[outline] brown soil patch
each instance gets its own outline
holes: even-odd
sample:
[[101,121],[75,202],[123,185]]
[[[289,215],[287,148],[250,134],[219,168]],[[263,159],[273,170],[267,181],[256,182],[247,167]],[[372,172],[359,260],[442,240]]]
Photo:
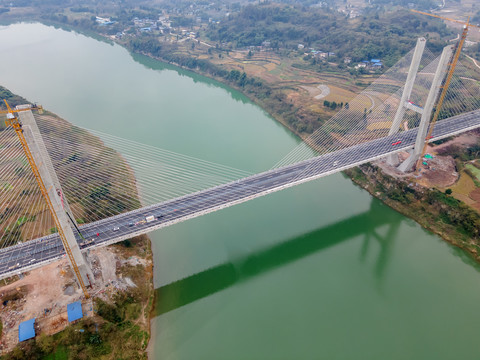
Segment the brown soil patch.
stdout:
[[[67,304],[81,300],[84,317],[93,316],[93,307],[91,299],[86,301],[80,288],[76,284],[69,264],[65,258],[63,259],[26,273],[22,278],[0,288],[0,318],[3,324],[3,332],[0,342],[0,355],[9,351],[18,343],[18,327],[21,322],[32,318],[36,318],[37,333],[50,335],[61,331],[68,325]],[[136,286],[129,277],[118,277],[117,270],[125,264],[129,266],[147,266],[147,260],[132,255],[125,261],[125,254],[121,255],[116,247],[105,247],[91,251],[90,256],[92,268],[96,282],[94,287],[88,291],[92,297],[100,297],[108,302],[116,292],[125,290],[129,287]]]
[[458,146],[464,148],[474,145],[478,142],[479,134],[477,131],[472,131],[457,136],[453,139],[449,141],[439,145],[433,147],[429,146],[428,151],[432,152],[432,153],[441,155],[448,152],[453,146]]
[[264,67],[267,71],[271,71],[275,69],[277,66],[276,64],[272,63],[268,63],[264,65]]
[[299,87],[307,91],[310,96],[313,97],[317,96],[317,95],[321,94],[321,90],[316,87],[312,86],[301,86]]
[[429,164],[427,168],[423,168],[421,172],[423,181],[427,187],[435,187],[443,189],[448,187],[452,185],[457,181],[458,177],[458,173],[456,172],[456,168],[454,159],[450,156],[435,156],[434,158],[428,161]]
[[475,201],[480,203],[480,188],[478,188],[476,189],[470,193],[470,197]]
[[475,190],[470,193],[470,195],[469,195],[473,203],[470,205],[478,211],[480,212],[480,188],[476,188]]
[[[18,326],[21,322],[32,318],[36,318],[41,322],[46,333],[51,333],[48,324],[46,314],[54,318],[66,311],[67,304],[81,299],[83,295],[80,289],[73,285],[73,278],[71,274],[65,270],[67,266],[67,260],[63,259],[53,263],[32,271],[22,278],[13,283],[0,288],[1,313],[0,317],[4,325],[4,330],[0,345],[0,350],[7,350],[15,346],[18,341]],[[7,301],[5,305],[3,299],[10,291],[23,287],[28,288],[28,292],[18,299]],[[71,285],[73,292],[69,295],[65,295],[64,290]],[[44,309],[48,309],[47,313]]]
[[[400,172],[394,167],[389,166],[384,159],[375,162],[385,173],[396,178],[406,178],[411,177],[411,180],[424,187],[431,188],[436,188],[443,192],[449,187],[452,191],[452,195],[478,211],[480,211],[480,190],[469,175],[463,171],[459,174],[457,171],[455,161],[452,156],[448,155],[450,151],[469,147],[478,143],[480,132],[475,130],[456,137],[451,140],[439,145],[427,147],[427,153],[432,154],[434,159],[427,160],[428,166],[423,166],[418,176],[414,177],[414,173],[408,173],[404,174]],[[400,163],[408,157],[408,153],[399,153],[398,155]]]
[[336,86],[334,81],[332,85],[332,83],[328,83],[329,89],[330,87],[330,93],[326,98],[325,96],[325,100],[332,101],[339,103],[343,102],[344,104],[351,101],[351,99],[358,95],[358,93],[356,93],[350,90],[345,88],[346,85],[343,87],[337,85]]

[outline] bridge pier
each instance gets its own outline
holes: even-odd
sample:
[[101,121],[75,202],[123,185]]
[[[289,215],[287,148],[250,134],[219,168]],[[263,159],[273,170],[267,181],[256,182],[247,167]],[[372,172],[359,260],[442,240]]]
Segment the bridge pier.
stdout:
[[[50,211],[53,212],[54,219],[59,232],[63,232],[62,242],[67,241],[63,244],[76,275],[79,285],[89,286],[93,285],[94,277],[87,259],[82,255],[73,231],[72,225],[77,225],[68,205],[67,199],[63,196],[63,192],[49,155],[46,148],[32,112],[30,111],[18,112],[20,121],[22,125],[23,134],[27,143],[40,176],[46,190],[46,195],[51,204]],[[23,106],[18,107],[20,110]]]
[[[417,40],[416,45],[405,84],[400,102],[390,129],[388,135],[392,135],[398,132],[400,126],[403,119],[405,113],[405,109],[408,108],[408,99],[410,98],[411,94],[418,70],[423,54],[426,43],[426,39],[422,37]],[[387,163],[393,166],[398,165],[398,154],[392,154],[387,157]]]
[[454,46],[450,45],[444,48],[438,64],[426,102],[423,110],[414,148],[411,154],[398,168],[400,171],[405,172],[412,170],[422,152],[431,118],[432,112],[440,92],[441,87],[447,73],[448,65],[452,58]]

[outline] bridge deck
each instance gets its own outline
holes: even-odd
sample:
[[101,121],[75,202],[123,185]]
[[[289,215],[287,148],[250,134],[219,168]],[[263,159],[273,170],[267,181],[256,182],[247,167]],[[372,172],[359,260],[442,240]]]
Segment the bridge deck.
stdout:
[[[409,149],[414,146],[417,128],[387,137],[368,142],[280,168],[258,174],[233,182],[129,212],[82,226],[81,230],[85,237],[91,243],[82,245],[82,251],[114,243],[161,228],[250,200],[274,192],[322,177],[384,157],[390,154]],[[60,258],[65,254],[61,241],[57,233],[0,250],[0,279],[41,266]],[[480,127],[480,110],[471,112],[437,122],[430,142]],[[148,215],[163,216],[153,221],[138,223]],[[401,139],[401,144],[391,145]]]

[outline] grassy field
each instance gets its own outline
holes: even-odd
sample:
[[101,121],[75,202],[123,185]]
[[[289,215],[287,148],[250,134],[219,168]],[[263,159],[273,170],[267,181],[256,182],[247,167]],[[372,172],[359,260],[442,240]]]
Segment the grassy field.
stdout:
[[480,169],[470,164],[466,164],[465,167],[466,168],[468,169],[476,176],[477,180],[480,180]]
[[60,346],[62,347],[58,347],[54,353],[46,356],[44,359],[45,360],[68,360],[68,351],[66,347],[64,346]]

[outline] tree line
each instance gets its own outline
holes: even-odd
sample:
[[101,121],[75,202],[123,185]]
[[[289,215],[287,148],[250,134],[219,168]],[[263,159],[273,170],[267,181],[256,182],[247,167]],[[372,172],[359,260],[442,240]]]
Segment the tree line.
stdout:
[[335,52],[336,58],[330,60],[340,62],[345,56],[351,57],[353,61],[358,61],[381,58],[387,66],[392,65],[413,47],[418,36],[422,34],[430,34],[429,48],[436,52],[442,48],[444,41],[438,40],[436,34],[441,37],[448,37],[452,32],[439,20],[402,10],[391,12],[383,12],[371,9],[366,14],[354,19],[350,19],[343,14],[326,8],[315,8],[298,5],[287,5],[275,3],[261,4],[255,5],[247,5],[238,12],[231,15],[219,24],[211,24],[205,34],[210,40],[228,44],[235,48],[242,48],[250,46],[261,46],[268,42],[271,49],[288,48],[297,50],[298,44],[302,44],[305,49],[311,48],[324,51]]

